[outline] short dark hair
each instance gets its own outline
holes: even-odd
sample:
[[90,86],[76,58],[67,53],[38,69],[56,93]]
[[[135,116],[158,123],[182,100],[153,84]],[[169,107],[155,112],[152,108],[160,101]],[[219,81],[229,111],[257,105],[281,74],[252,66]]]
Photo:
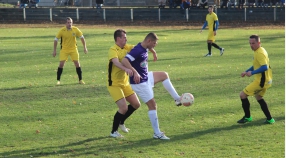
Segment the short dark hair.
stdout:
[[260,42],[260,37],[258,35],[254,34],[255,35],[252,35],[248,38],[253,39],[254,39],[258,42]]
[[71,17],[66,17],[66,20],[70,20],[73,21]]
[[209,5],[208,8],[214,8],[214,6],[213,5]]
[[114,33],[114,39],[116,42],[117,37],[122,37],[122,33],[126,34],[126,31],[122,29],[117,29]]
[[158,40],[158,37],[155,33],[151,32],[145,37],[144,41],[145,40],[150,39],[153,41]]

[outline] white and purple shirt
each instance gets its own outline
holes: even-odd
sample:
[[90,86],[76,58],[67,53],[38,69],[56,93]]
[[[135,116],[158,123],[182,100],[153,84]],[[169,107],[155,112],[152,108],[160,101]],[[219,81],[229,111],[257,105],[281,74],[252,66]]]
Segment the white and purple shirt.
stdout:
[[[148,50],[141,46],[141,43],[139,43],[124,57],[128,59],[132,66],[139,74],[141,76],[140,83],[147,82],[148,80]],[[136,84],[133,79],[133,76],[130,76],[130,84]]]

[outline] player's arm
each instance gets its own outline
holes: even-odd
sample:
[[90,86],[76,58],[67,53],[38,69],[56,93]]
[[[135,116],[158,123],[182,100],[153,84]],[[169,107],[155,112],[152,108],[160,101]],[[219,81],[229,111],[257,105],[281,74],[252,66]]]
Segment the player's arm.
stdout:
[[133,72],[134,77],[133,78],[135,83],[140,83],[140,79],[141,77],[138,73],[134,67],[133,68],[130,62],[130,58],[129,60],[128,56],[131,57],[131,56],[127,54],[125,58],[122,59],[121,63],[126,67],[132,70]]
[[112,58],[111,60],[115,66],[121,69],[127,73],[128,75],[132,76],[133,74],[132,70],[127,68],[128,67],[123,66],[121,62],[119,62],[118,58]]
[[84,53],[86,54],[88,51],[86,46],[86,42],[84,36],[82,36],[84,35],[80,36],[80,38],[84,48]]
[[208,24],[206,20],[204,24],[202,27],[201,31],[199,32],[202,32],[203,28],[204,30],[207,25]]
[[215,20],[214,23],[215,23],[215,27],[213,31],[214,31],[214,35],[216,35],[216,32],[218,28],[219,24],[218,20]]
[[153,56],[153,61],[157,61],[157,54],[155,50],[153,49],[155,48],[152,48],[148,51],[152,52]]
[[267,71],[268,70],[268,66],[266,65],[262,65],[261,67],[255,70],[251,69],[254,71],[250,71],[250,70],[246,72],[246,75],[250,77],[251,76],[255,74],[261,73]]
[[219,25],[219,21],[217,20],[215,20],[215,30],[213,31],[217,31]]
[[54,44],[53,57],[57,56],[56,55],[56,52],[58,41],[59,40],[56,36],[54,40]]

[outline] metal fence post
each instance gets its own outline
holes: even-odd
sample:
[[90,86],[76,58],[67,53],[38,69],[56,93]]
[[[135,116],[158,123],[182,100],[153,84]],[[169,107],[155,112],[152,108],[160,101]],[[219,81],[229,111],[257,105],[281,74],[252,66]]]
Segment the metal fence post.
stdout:
[[188,9],[186,9],[186,15],[187,23],[189,19],[188,10]]
[[274,7],[274,21],[276,21],[277,17],[276,15],[277,7],[278,6]]
[[158,10],[158,14],[159,22],[161,22],[161,18],[160,7]]
[[23,9],[23,15],[24,21],[26,21],[26,17],[25,6]]
[[130,9],[131,13],[131,22],[133,22],[133,9],[132,8]]
[[79,11],[77,7],[76,10],[77,21],[79,21]]
[[50,8],[50,21],[52,21],[52,8]]
[[106,21],[105,8],[104,10],[103,8],[103,17],[105,23]]
[[247,17],[246,12],[246,8],[244,8],[245,20],[246,22]]

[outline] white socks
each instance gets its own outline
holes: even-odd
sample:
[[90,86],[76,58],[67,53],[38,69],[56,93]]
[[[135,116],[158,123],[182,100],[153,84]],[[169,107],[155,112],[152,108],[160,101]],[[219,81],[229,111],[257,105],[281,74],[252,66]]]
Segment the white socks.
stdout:
[[148,113],[150,121],[152,125],[152,127],[154,131],[155,134],[160,134],[161,132],[159,128],[159,123],[157,115],[157,111],[155,110],[149,110]]
[[169,93],[172,97],[173,99],[179,101],[180,97],[173,86],[169,78],[165,80],[162,82],[162,83],[164,87]]

